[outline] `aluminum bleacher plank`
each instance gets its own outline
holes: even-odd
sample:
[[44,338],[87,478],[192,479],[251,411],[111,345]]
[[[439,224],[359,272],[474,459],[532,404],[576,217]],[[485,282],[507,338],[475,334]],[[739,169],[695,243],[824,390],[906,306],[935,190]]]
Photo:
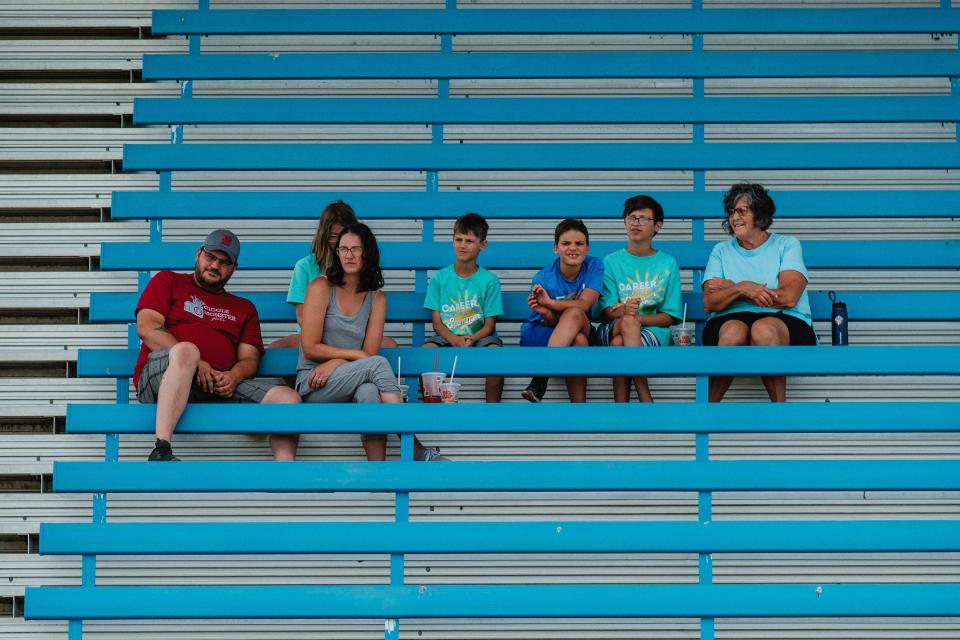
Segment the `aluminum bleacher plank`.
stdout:
[[320,99],[232,98],[211,98],[184,100],[139,98],[134,100],[134,122],[141,125],[180,123],[184,124],[239,123],[279,124],[342,123],[442,123],[446,124],[553,123],[716,123],[891,122],[939,122],[952,120],[957,113],[960,97],[946,96],[905,97],[892,96],[881,100],[869,97],[717,98],[660,98],[656,99],[602,98],[533,98],[450,100],[408,98],[404,99],[346,99],[335,101]]
[[208,618],[313,617],[544,617],[705,616],[714,617],[869,615],[905,615],[956,616],[960,611],[960,585],[829,585],[818,591],[815,584],[794,585],[647,585],[441,586],[290,587],[286,586],[230,587],[28,587],[25,614],[26,619],[75,618],[87,619],[186,618],[201,616]]
[[[870,242],[834,240],[816,240],[803,243],[804,263],[811,269],[840,268],[876,269],[887,268],[929,269],[938,268],[952,269],[957,267],[960,254],[960,241],[945,240],[887,241]],[[193,269],[197,243],[167,242],[160,245],[145,243],[110,243],[101,247],[101,270],[120,270]],[[393,242],[380,244],[382,269],[439,269],[450,265],[450,242]],[[487,269],[538,269],[554,260],[551,243],[545,242],[503,242],[489,242],[480,259]],[[310,252],[310,243],[304,242],[245,243],[240,269],[289,269],[299,259]],[[656,247],[675,257],[681,269],[703,269],[713,245],[710,241],[661,241]],[[596,255],[607,255],[623,248],[623,242],[603,241],[592,243],[591,250]]]
[[42,524],[40,550],[42,554],[234,554],[253,553],[276,554],[353,553],[670,553],[837,552],[960,551],[960,521],[887,521],[879,522],[654,522],[589,522],[567,521],[544,522],[454,523],[425,522],[403,523],[190,523]]
[[[409,219],[456,218],[469,209],[481,211],[486,219],[520,218],[553,219],[575,216],[586,220],[611,218],[636,191],[506,191],[484,192],[452,191],[440,192],[366,191],[176,191],[117,191],[112,194],[112,219],[162,218],[167,219],[242,219],[246,218],[315,219],[326,204],[339,198],[350,203],[368,219]],[[821,191],[778,190],[772,191],[777,203],[777,218],[851,218],[862,217],[899,219],[921,217],[960,217],[960,191],[851,190],[831,191],[825,202]],[[682,218],[717,218],[721,196],[719,192],[692,193],[676,192],[653,192],[653,196],[662,203],[667,220]]]
[[[458,357],[457,373],[467,377],[494,375],[517,376],[544,375],[575,375],[607,377],[614,375],[649,375],[659,377],[729,375],[733,376],[770,374],[793,375],[958,375],[960,371],[960,346],[901,346],[893,350],[880,346],[850,346],[841,350],[825,349],[817,347],[790,347],[789,359],[784,358],[783,347],[727,347],[687,349],[663,349],[642,351],[643,347],[626,347],[608,350],[583,347],[556,349],[545,347],[506,347],[502,350],[458,348],[443,349],[438,358],[443,371],[449,369],[454,357]],[[131,377],[138,350],[106,349],[81,351],[78,358],[78,376]],[[400,355],[407,371],[432,371],[438,354],[433,349],[417,348],[381,349],[381,354],[393,363]],[[296,369],[297,349],[269,349],[261,358],[258,376],[290,375]]]
[[507,78],[673,78],[677,77],[726,78],[955,76],[960,74],[960,52],[884,51],[858,52],[766,52],[761,56],[753,52],[706,51],[694,55],[688,52],[570,53],[482,53],[326,54],[285,54],[187,55],[144,55],[143,76],[146,80],[378,78],[402,79]]
[[489,170],[512,171],[547,170],[644,170],[855,169],[951,169],[960,167],[960,152],[955,145],[936,143],[795,143],[776,145],[761,143],[734,143],[646,144],[642,146],[618,143],[554,144],[346,144],[194,144],[172,145],[126,144],[122,153],[126,170],[169,170],[174,171],[231,170],[237,171],[276,170]]
[[873,12],[861,9],[763,9],[682,9],[580,9],[486,9],[482,11],[403,10],[272,10],[194,11],[156,10],[153,14],[153,33],[206,35],[221,34],[359,34],[382,33],[425,34],[542,34],[667,33],[682,34],[697,33],[778,34],[801,33],[901,33],[941,31],[960,31],[960,17],[946,9],[889,9]]

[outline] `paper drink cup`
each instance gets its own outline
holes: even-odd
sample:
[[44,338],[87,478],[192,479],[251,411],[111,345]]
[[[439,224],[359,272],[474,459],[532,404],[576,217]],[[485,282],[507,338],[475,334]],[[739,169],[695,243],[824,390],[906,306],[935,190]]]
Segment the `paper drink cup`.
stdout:
[[405,384],[399,384],[401,398],[403,403],[406,403],[408,400],[409,385]]
[[693,346],[695,343],[695,339],[694,326],[692,324],[685,326],[680,325],[671,327],[671,333],[673,344],[677,346]]
[[441,385],[446,379],[445,373],[437,372],[427,372],[421,374],[421,379],[423,390],[423,394],[424,402],[441,402]]
[[457,403],[459,399],[459,392],[461,384],[454,382],[445,382],[440,385],[441,399],[442,403]]

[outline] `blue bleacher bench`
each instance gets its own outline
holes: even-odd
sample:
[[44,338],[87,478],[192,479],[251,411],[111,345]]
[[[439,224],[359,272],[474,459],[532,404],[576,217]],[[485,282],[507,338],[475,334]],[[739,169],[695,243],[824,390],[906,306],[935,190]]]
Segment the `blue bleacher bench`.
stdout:
[[[188,406],[178,429],[184,434],[333,433],[400,433],[400,460],[393,462],[185,462],[175,466],[118,461],[120,435],[151,433],[155,408],[126,403],[138,344],[133,330],[127,349],[79,351],[78,375],[117,378],[117,403],[68,407],[67,432],[105,435],[104,462],[54,464],[54,491],[94,494],[92,523],[44,523],[40,537],[41,553],[83,556],[81,585],[28,588],[24,614],[31,619],[67,619],[69,640],[81,640],[85,619],[385,618],[385,639],[397,640],[405,618],[697,617],[701,640],[715,640],[717,617],[960,617],[960,585],[946,583],[724,584],[713,582],[712,553],[903,553],[960,551],[960,524],[950,519],[713,520],[714,491],[959,491],[960,460],[714,460],[709,453],[712,435],[735,433],[955,433],[960,431],[960,402],[741,403],[706,404],[708,375],[960,376],[960,346],[639,349],[394,349],[382,354],[413,372],[448,367],[457,355],[460,376],[646,375],[696,378],[695,402],[643,406],[607,404]],[[415,271],[413,291],[389,291],[389,321],[411,323],[414,344],[424,336],[426,272],[451,263],[450,244],[434,239],[435,223],[474,209],[492,219],[616,218],[625,197],[648,189],[547,191],[462,191],[441,179],[450,171],[678,171],[690,179],[687,190],[652,192],[665,206],[668,225],[690,219],[690,238],[657,244],[694,273],[693,292],[684,293],[691,321],[702,325],[701,273],[711,248],[704,221],[719,218],[721,193],[708,187],[708,172],[871,170],[953,172],[960,168],[958,142],[707,142],[705,124],[956,123],[960,112],[960,51],[728,51],[704,48],[704,34],[928,34],[960,31],[960,8],[776,9],[625,9],[458,9],[454,0],[438,10],[213,10],[202,0],[195,11],[155,11],[153,33],[188,36],[189,54],[144,56],[143,79],[181,81],[180,98],[135,100],[134,123],[172,126],[171,144],[125,144],[123,169],[159,173],[158,190],[114,193],[111,214],[117,220],[149,219],[150,243],[104,243],[101,269],[138,272],[141,289],[154,269],[192,269],[197,243],[163,242],[164,219],[314,219],[328,201],[344,198],[366,219],[421,220],[421,242],[382,242],[384,268]],[[423,585],[405,575],[407,553],[657,553],[697,553],[696,585]],[[280,554],[389,553],[388,585],[108,586],[97,583],[97,557],[138,554]],[[394,517],[388,522],[110,522],[107,493],[236,492],[386,492],[394,495]],[[411,521],[410,492],[573,492],[685,491],[696,495],[697,516],[683,521]],[[689,434],[693,453],[682,461],[500,460],[424,464],[412,462],[413,434]],[[780,219],[953,219],[960,216],[960,189],[906,188],[891,181],[891,189],[773,190]],[[183,124],[412,124],[430,127],[429,144],[185,144]],[[411,172],[423,178],[423,190],[205,191],[173,189],[173,171],[314,171]],[[855,240],[804,240],[804,259],[810,269],[948,271],[960,269],[960,243],[951,239]],[[438,38],[435,52],[207,54],[200,36],[228,34],[429,34]],[[688,124],[686,139],[673,143],[460,143],[445,125]],[[375,98],[194,97],[194,80],[428,80],[435,96]],[[460,80],[522,81],[529,79],[689,79],[688,95],[661,97],[456,97],[450,89]],[[707,83],[731,78],[942,78],[943,88],[916,95],[715,96]],[[679,34],[690,47],[679,51],[460,51],[454,35]],[[899,323],[960,320],[960,291],[915,290],[843,292],[855,320]],[[481,260],[492,269],[537,269],[554,259],[549,241],[491,241]],[[241,270],[288,270],[310,247],[303,242],[244,242]],[[138,293],[96,293],[91,296],[91,321],[129,324]],[[248,293],[265,322],[292,322],[293,312],[282,291]],[[294,350],[268,350],[261,362],[262,375],[289,375],[296,365]],[[507,292],[503,320],[515,322],[528,316],[524,293]],[[810,292],[815,320],[830,318],[825,291]],[[622,243],[594,242],[594,256],[622,248]]]

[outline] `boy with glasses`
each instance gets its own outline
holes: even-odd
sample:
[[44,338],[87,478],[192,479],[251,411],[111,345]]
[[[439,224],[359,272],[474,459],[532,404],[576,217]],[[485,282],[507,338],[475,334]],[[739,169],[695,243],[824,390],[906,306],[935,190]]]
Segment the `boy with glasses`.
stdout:
[[[662,206],[651,196],[637,195],[625,200],[622,216],[628,241],[626,248],[604,257],[604,288],[601,300],[602,314],[605,321],[597,330],[597,342],[602,346],[638,346],[651,347],[668,345],[670,340],[670,326],[679,321],[682,314],[679,267],[675,257],[653,248],[652,241],[662,227],[664,219]],[[614,398],[616,402],[629,402],[629,389],[626,377],[614,377]],[[633,380],[640,402],[653,402],[645,376],[637,376]]]

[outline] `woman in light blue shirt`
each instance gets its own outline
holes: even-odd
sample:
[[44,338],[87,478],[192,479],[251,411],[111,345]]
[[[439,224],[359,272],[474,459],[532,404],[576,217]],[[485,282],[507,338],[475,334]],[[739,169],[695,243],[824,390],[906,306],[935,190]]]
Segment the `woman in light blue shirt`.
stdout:
[[[702,343],[707,346],[747,346],[816,345],[807,293],[808,272],[804,264],[800,243],[795,238],[769,232],[775,210],[775,204],[765,188],[760,184],[740,183],[729,188],[723,200],[726,217],[723,226],[734,237],[714,246],[707,263],[702,288],[704,309],[711,314],[702,332]],[[763,382],[771,402],[783,402],[786,398],[786,378],[782,376],[764,376]],[[709,398],[711,402],[720,402],[732,382],[733,377],[710,377]]]

